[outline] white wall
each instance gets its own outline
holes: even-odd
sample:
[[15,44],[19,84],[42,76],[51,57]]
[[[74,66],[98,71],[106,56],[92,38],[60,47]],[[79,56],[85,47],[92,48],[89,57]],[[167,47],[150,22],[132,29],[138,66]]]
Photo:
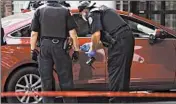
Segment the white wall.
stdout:
[[[28,2],[30,1],[13,1],[14,9],[13,7],[14,12],[13,10],[14,14],[19,13],[20,13],[22,8],[26,8],[26,4],[30,3]],[[90,1],[92,2],[96,2],[96,6],[105,5],[112,8],[116,9],[116,1]],[[70,3],[71,7],[71,8],[76,9],[77,9],[78,4],[79,6],[79,1],[65,1],[69,3]]]
[[65,1],[70,4],[71,8],[70,6],[71,9],[76,9],[79,3],[79,1]]
[[[116,9],[116,1],[90,1],[92,2],[96,2],[96,6],[105,5],[112,8]],[[79,6],[79,1],[65,1],[69,3],[70,3],[71,7],[71,8],[76,9],[77,9],[78,4]]]
[[30,2],[28,1],[13,1],[13,6],[14,4],[13,10],[14,14],[22,12],[21,11],[21,9],[26,8],[24,7],[28,5],[27,4]]
[[91,2],[96,2],[97,7],[98,6],[103,5],[105,5],[112,8],[116,9],[116,1],[93,1]]

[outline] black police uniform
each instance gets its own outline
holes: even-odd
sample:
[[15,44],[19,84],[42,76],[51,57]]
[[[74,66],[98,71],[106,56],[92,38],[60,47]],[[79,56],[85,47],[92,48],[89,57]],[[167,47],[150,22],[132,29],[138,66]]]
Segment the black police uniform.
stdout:
[[[69,55],[63,48],[64,43],[66,39],[68,36],[68,31],[73,29],[76,28],[76,24],[73,18],[70,14],[69,10],[57,3],[48,3],[38,8],[35,13],[32,22],[32,26],[31,24],[32,31],[40,32],[40,41],[41,39],[40,47],[39,60],[38,58],[39,64],[39,71],[41,78],[43,91],[52,91],[53,89],[53,69],[52,71],[54,64],[55,66],[58,77],[61,90],[73,90],[74,87],[72,69],[72,61]],[[54,97],[43,97],[43,102],[46,103],[54,103]],[[69,103],[75,103],[77,102],[76,98],[63,98],[64,102]]]
[[[91,9],[88,16],[88,20],[90,27],[91,33],[93,33],[100,30],[100,31],[104,31],[108,33],[116,42],[114,43],[109,47],[108,48],[108,64],[109,82],[109,87],[111,91],[127,91],[129,90],[130,76],[130,70],[132,62],[134,50],[134,38],[132,34],[132,32],[126,22],[122,19],[118,13],[116,13],[116,10],[111,9],[103,5],[104,6],[99,6],[101,7]],[[113,97],[111,99],[110,97],[110,102],[119,102],[119,100],[117,98]],[[101,38],[102,36],[104,34],[101,34]]]

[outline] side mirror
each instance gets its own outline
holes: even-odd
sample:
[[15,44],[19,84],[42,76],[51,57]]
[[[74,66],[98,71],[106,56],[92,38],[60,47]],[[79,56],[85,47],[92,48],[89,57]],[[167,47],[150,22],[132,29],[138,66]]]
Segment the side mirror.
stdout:
[[164,31],[161,29],[156,29],[154,33],[150,34],[149,35],[149,43],[152,44],[156,43],[158,39],[165,39],[166,36]]

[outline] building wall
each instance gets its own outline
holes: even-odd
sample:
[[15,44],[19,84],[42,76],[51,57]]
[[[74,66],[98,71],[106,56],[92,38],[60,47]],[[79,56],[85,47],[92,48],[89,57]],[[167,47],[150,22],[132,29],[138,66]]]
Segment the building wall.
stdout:
[[27,6],[29,2],[30,1],[13,1],[13,12],[14,14],[22,12],[21,11],[22,8],[23,10],[26,6],[27,8]]
[[[149,19],[154,20],[154,21],[159,23],[172,29],[176,30],[176,2],[175,0],[171,1],[156,1],[158,0],[152,1],[126,1],[119,0],[115,1],[95,1],[99,4],[97,5],[104,4],[114,8],[116,7],[117,9],[131,12]],[[19,13],[21,8],[22,9],[25,6],[28,1],[24,1],[6,0],[1,0],[1,13],[2,17],[17,13]],[[74,9],[75,8],[76,8],[79,2],[77,1],[67,1],[70,2]]]
[[145,1],[144,0],[138,1],[123,1],[117,0],[119,1],[115,1],[117,2],[117,7],[116,5],[117,9],[118,9],[131,12],[138,15],[152,20],[171,29],[176,30],[176,2],[175,0],[165,1],[154,0],[148,1],[149,0]]
[[[110,1],[91,1],[93,2],[91,3],[96,2],[97,7],[99,5],[106,5],[107,6],[115,9],[116,7],[116,1],[112,1],[108,0]],[[79,6],[79,1],[67,1],[65,2],[70,3],[72,9],[73,7],[73,9],[77,8],[78,4]]]
[[4,12],[3,1],[1,0],[0,3],[1,16],[3,17]]
[[2,17],[3,17],[7,16],[12,15],[12,9],[13,11],[12,6],[12,0],[1,0],[1,13]]
[[[14,14],[22,12],[20,10],[25,7],[26,7],[29,2],[30,1],[13,1],[13,12]],[[98,5],[102,5],[103,4],[107,6],[115,9],[116,7],[116,1],[92,1],[97,3],[95,4]],[[72,9],[73,7],[73,9],[77,8],[78,4],[79,6],[79,1],[67,1],[65,2],[70,3]]]

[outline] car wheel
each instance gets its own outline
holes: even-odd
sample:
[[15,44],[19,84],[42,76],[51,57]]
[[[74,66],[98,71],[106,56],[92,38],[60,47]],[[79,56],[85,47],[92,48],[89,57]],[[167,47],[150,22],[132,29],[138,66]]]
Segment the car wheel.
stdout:
[[[41,79],[39,75],[38,70],[37,71],[36,67],[25,67],[23,68],[22,68],[13,74],[13,75],[10,79],[10,80],[7,86],[7,93],[8,91],[17,92],[24,92],[26,93],[30,91],[34,92],[37,91],[41,91],[42,86],[41,83]],[[40,103],[42,101],[42,97],[38,96],[31,97],[29,96],[19,96],[21,97],[15,96],[17,97],[8,97],[6,98],[8,103]]]

